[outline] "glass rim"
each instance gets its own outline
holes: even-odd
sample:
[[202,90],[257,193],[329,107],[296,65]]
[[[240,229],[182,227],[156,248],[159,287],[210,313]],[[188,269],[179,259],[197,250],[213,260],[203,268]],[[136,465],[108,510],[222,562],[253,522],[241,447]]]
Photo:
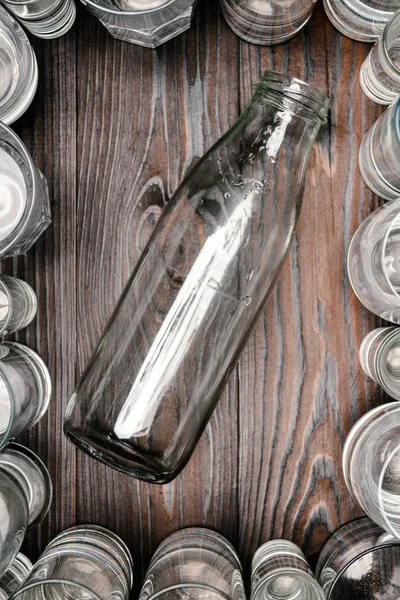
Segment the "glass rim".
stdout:
[[[115,15],[140,16],[145,16],[168,8],[179,0],[169,0],[164,4],[156,8],[143,10],[127,11],[123,11],[119,9],[110,8],[98,3],[93,0],[82,0],[84,4],[88,4],[93,7],[98,9],[106,13]],[[187,7],[188,7],[194,4],[195,0],[186,0]]]
[[306,585],[308,589],[311,589],[318,594],[318,600],[326,600],[325,594],[317,579],[309,573],[298,570],[292,567],[278,567],[273,570],[265,574],[257,586],[252,589],[252,597],[256,597],[257,594],[261,587],[268,583],[271,580],[280,576],[285,576],[287,575],[292,576],[296,579],[301,580]]
[[0,450],[3,450],[7,445],[13,438],[10,439],[10,436],[15,415],[15,408],[14,395],[11,388],[7,378],[6,378],[1,369],[1,343],[0,345],[0,377],[8,393],[9,397],[9,405],[10,409],[8,423],[6,428],[4,432],[0,434]]
[[[2,329],[0,326],[0,336],[2,336],[6,334],[7,333],[6,329],[10,320],[11,320],[12,312],[12,296],[10,292],[8,287],[3,280],[3,275],[0,275],[0,291],[1,291],[6,295],[10,305],[11,309],[8,313],[7,320],[6,318]],[[1,438],[1,433],[0,435],[0,440]]]
[[337,573],[330,586],[326,597],[327,600],[331,600],[332,594],[336,585],[347,570],[347,569],[353,565],[359,560],[370,554],[380,550],[386,548],[393,546],[398,546],[398,538],[392,539],[383,540],[377,545],[364,550],[350,559]]
[[[50,474],[45,464],[39,456],[29,448],[16,442],[12,442],[7,445],[7,449],[15,450],[17,453],[21,454],[33,463],[35,467],[41,474],[46,488],[45,501],[38,515],[34,521],[29,521],[28,526],[28,531],[36,527],[44,519],[48,512],[53,498],[53,487]],[[31,504],[30,499],[28,499],[28,505],[29,511]]]
[[[367,434],[369,429],[376,423],[376,421],[393,412],[400,411],[400,401],[394,401],[383,405],[379,405],[368,411],[357,420],[352,427],[346,438],[342,453],[342,470],[346,485],[349,490],[353,495],[348,465],[352,456],[362,441],[363,437]],[[349,455],[351,449],[351,455]]]
[[[385,507],[385,504],[383,496],[384,494],[383,484],[385,475],[393,458],[397,455],[398,453],[400,457],[400,441],[391,451],[382,466],[379,478],[378,485],[378,497],[379,509],[380,513],[384,520],[385,525],[388,529],[389,533],[394,536],[398,540],[400,540],[400,514],[399,512],[398,523],[399,526],[397,532],[393,524],[393,520],[390,520],[388,512]],[[400,481],[399,483],[399,490],[400,488]]]
[[[8,111],[8,114],[2,116],[0,124],[6,126],[13,123],[24,114],[31,103],[36,93],[38,85],[38,65],[36,55],[27,35],[16,18],[7,11],[4,6],[0,5],[0,23],[4,18],[6,27],[9,26],[7,22],[8,21],[12,23],[13,27],[17,27],[17,33],[24,43],[28,54],[28,60],[30,61],[32,69],[30,80],[28,87],[22,90],[24,92],[19,102]],[[11,31],[11,37],[14,42],[15,32]],[[21,91],[18,87],[17,91]],[[19,83],[21,84],[21,79]]]
[[[37,197],[37,192],[35,184],[38,169],[26,147],[19,136],[5,123],[0,121],[0,149],[3,143],[10,146],[8,141],[1,136],[4,131],[12,140],[11,148],[15,151],[15,146],[23,157],[26,162],[31,179],[32,185],[32,191],[27,190],[26,207],[22,216],[16,227],[0,243],[2,247],[2,255],[9,250],[10,247],[17,244],[20,236],[24,233],[25,227],[33,211]],[[23,175],[23,170],[19,167]]]
[[253,555],[251,568],[252,574],[267,561],[276,557],[277,556],[293,556],[300,560],[304,561],[308,566],[308,564],[304,555],[300,548],[293,542],[289,540],[279,539],[269,540],[260,546]]
[[396,74],[400,77],[400,65],[397,65],[390,56],[389,52],[388,43],[388,36],[393,25],[398,19],[400,25],[400,8],[397,11],[393,13],[391,17],[386,24],[379,41],[379,45],[382,49],[385,59]]
[[394,113],[394,123],[395,131],[400,144],[400,97],[393,103],[396,107]]
[[30,581],[28,580],[12,595],[12,599],[15,600],[22,597],[24,593],[36,587],[39,587],[51,585],[69,585],[87,593],[91,596],[89,600],[104,600],[94,592],[87,587],[82,584],[73,581],[68,579],[50,578],[51,579],[46,579],[28,582]]
[[393,347],[393,342],[399,337],[399,342],[398,346],[400,347],[400,327],[394,325],[393,327],[383,328],[387,330],[382,333],[382,339],[374,357],[374,367],[379,379],[379,383],[392,398],[396,399],[396,393],[399,394],[399,393],[392,384],[391,375],[387,366],[387,359],[388,353]]
[[[197,533],[201,534],[203,540],[207,538],[222,544],[232,557],[238,564],[240,567],[240,560],[237,552],[231,543],[223,536],[217,532],[207,527],[198,527],[194,526],[192,527],[185,527],[172,533],[162,540],[156,549],[151,559],[149,568],[155,563],[154,559],[159,560],[158,554],[164,550],[164,548],[168,550],[168,544],[176,538],[178,538],[186,533]],[[181,544],[180,550],[192,549],[201,547],[201,544],[194,544],[191,542],[186,545]],[[202,548],[209,550],[214,553],[218,551],[213,548]],[[167,553],[169,554],[173,549]]]
[[[392,219],[383,239],[383,242],[381,252],[381,264],[385,280],[388,285],[390,290],[399,301],[400,303],[400,295],[395,289],[388,276],[388,271],[384,264],[388,241],[391,233],[396,224],[400,224],[400,200],[389,203],[392,205],[388,208],[390,209],[394,207],[398,209],[395,215]],[[382,208],[386,208],[385,204]]]
[[296,106],[303,107],[305,111],[310,113],[324,125],[327,121],[329,106],[329,98],[322,92],[311,84],[289,74],[285,74],[271,70],[266,70],[263,74],[258,82],[254,87],[256,97],[261,97],[270,90],[281,94],[288,102],[288,110],[291,102]]

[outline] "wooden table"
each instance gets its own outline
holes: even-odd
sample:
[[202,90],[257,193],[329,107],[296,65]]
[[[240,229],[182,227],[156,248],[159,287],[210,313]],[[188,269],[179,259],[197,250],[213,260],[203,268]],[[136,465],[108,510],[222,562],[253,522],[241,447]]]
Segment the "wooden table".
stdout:
[[[379,203],[362,181],[356,162],[362,136],[382,111],[362,95],[357,72],[371,46],[346,39],[331,26],[320,5],[302,33],[285,45],[261,48],[240,41],[225,24],[215,0],[200,0],[191,30],[154,51],[114,40],[94,17],[79,5],[76,25],[65,37],[54,41],[32,40],[39,61],[39,89],[30,110],[14,125],[49,181],[53,223],[26,257],[2,262],[3,271],[28,280],[38,295],[39,309],[36,321],[16,338],[37,350],[50,367],[54,386],[51,408],[40,423],[22,439],[47,462],[54,482],[54,498],[49,516],[27,539],[26,550],[34,559],[57,532],[76,523],[96,523],[111,528],[127,542],[135,558],[137,584],[139,588],[151,554],[166,535],[183,526],[204,525],[220,531],[237,547],[247,572],[255,549],[269,538],[284,537],[299,543],[309,557],[319,550],[332,531],[360,513],[346,490],[341,471],[341,448],[353,422],[383,399],[380,390],[362,374],[357,354],[362,338],[379,322],[357,302],[346,275],[345,256],[354,229]],[[232,125],[249,100],[260,73],[269,68],[290,73],[309,82],[330,96],[332,108],[328,125],[320,133],[310,159],[302,215],[295,240],[281,277],[220,403],[187,468],[174,482],[164,487],[142,483],[107,468],[79,452],[63,438],[62,421],[68,399],[163,208],[191,165]]]

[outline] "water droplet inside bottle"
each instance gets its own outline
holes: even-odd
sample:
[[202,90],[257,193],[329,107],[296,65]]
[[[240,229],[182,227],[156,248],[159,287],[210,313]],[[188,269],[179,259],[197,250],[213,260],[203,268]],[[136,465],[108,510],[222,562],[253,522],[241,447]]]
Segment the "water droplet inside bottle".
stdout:
[[252,278],[254,274],[254,268],[250,269],[246,276],[246,281],[251,281]]
[[199,199],[199,200],[198,204],[201,205],[203,204],[203,199]]
[[251,297],[247,296],[246,295],[243,299],[243,301],[247,307],[248,306],[251,304]]
[[225,200],[226,199],[229,199],[231,196],[232,195],[228,192],[227,191],[224,195]]

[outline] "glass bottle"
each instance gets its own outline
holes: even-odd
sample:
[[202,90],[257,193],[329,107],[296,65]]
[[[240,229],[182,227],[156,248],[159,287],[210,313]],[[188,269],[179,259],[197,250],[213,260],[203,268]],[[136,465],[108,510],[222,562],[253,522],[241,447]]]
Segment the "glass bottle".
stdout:
[[237,122],[197,164],[164,210],[152,236],[140,259],[95,353],[68,405],[64,430],[68,438],[86,452],[114,468],[150,482],[165,483],[173,479],[188,461],[230,375],[269,293],[272,289],[289,246],[302,201],[306,165],[313,142],[321,125],[326,120],[328,100],[322,93],[299,79],[268,71],[257,86],[251,104]]

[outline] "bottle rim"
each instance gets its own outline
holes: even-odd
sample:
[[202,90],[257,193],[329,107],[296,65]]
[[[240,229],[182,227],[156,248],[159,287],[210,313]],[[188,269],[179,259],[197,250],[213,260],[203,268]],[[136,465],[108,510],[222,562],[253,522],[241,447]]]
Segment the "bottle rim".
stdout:
[[258,83],[255,87],[255,95],[261,97],[271,91],[281,94],[286,100],[285,107],[293,111],[300,116],[309,116],[319,120],[321,124],[326,123],[329,106],[329,101],[328,97],[312,85],[288,74],[283,74],[275,71],[267,70],[263,75]]

